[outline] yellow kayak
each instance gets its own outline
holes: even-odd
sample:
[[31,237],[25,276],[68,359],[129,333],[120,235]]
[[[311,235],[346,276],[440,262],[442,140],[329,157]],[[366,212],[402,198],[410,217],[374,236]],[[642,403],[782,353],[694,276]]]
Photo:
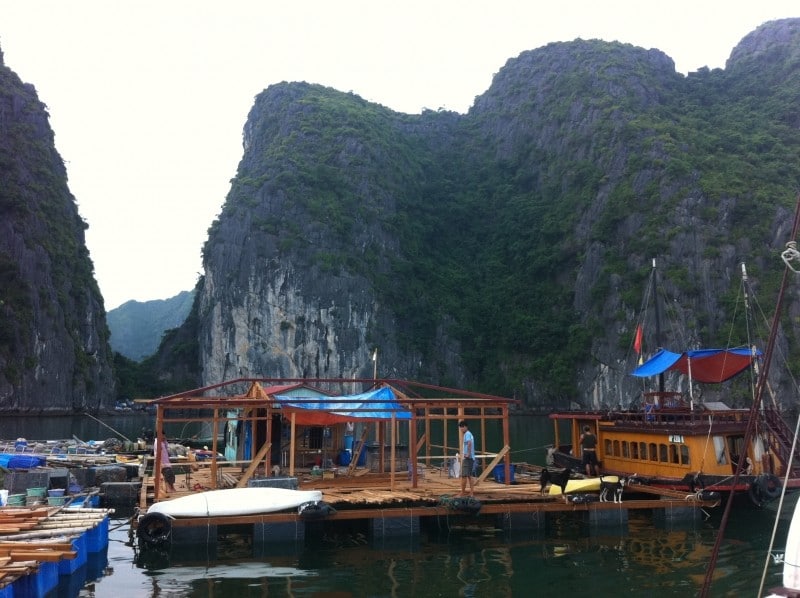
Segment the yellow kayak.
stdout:
[[[565,489],[565,494],[587,492],[600,492],[600,486],[601,478],[596,478],[574,479],[569,480]],[[549,490],[549,495],[561,495],[561,487],[555,484],[551,484]],[[618,476],[603,476],[603,480],[610,483],[615,483],[619,481]]]

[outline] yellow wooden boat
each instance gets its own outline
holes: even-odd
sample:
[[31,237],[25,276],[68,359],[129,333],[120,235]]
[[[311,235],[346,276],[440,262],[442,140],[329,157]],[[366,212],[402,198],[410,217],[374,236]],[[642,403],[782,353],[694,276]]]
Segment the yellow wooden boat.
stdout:
[[[596,478],[574,479],[569,480],[565,489],[566,494],[590,492],[600,492],[601,477]],[[551,484],[549,490],[549,495],[562,495],[561,487],[555,484]],[[619,477],[609,475],[602,478],[605,482],[615,483],[619,481]]]
[[138,464],[141,462],[141,458],[138,456],[128,455],[124,455],[118,454],[115,458],[116,463],[125,464]]

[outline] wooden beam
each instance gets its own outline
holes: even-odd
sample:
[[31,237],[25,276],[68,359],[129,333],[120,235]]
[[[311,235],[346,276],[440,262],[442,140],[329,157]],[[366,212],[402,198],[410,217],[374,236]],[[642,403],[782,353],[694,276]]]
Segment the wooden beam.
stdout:
[[[236,488],[241,488],[245,487],[257,468],[260,462],[271,449],[272,443],[270,442],[266,442],[259,451],[255,457],[251,460],[250,464],[243,473],[236,485]],[[269,473],[265,471],[265,476]]]
[[477,487],[481,482],[485,480],[502,458],[509,452],[510,448],[507,444],[498,452],[496,457],[485,467],[481,474],[477,479],[473,487]]

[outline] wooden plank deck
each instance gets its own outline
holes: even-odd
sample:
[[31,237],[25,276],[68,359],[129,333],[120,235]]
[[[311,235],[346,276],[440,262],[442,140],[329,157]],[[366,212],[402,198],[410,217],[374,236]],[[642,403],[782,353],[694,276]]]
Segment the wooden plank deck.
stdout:
[[[443,516],[455,514],[446,501],[460,494],[460,479],[448,477],[447,472],[441,469],[427,467],[422,469],[415,488],[406,471],[395,473],[393,481],[390,473],[371,473],[363,468],[354,471],[353,475],[343,475],[326,479],[321,476],[313,476],[307,471],[297,475],[300,490],[321,490],[324,501],[337,510],[325,520],[365,519],[418,516]],[[535,468],[519,476],[516,483],[506,485],[487,479],[475,487],[475,498],[481,502],[480,514],[530,513],[537,512],[576,512],[616,510],[667,509],[694,507],[715,507],[719,502],[699,500],[689,493],[664,491],[644,486],[636,486],[637,497],[641,488],[655,496],[651,499],[626,500],[622,503],[606,502],[573,503],[562,496],[542,493]],[[230,517],[178,518],[173,521],[173,527],[189,527],[198,525],[296,522],[300,519],[297,512],[286,512]],[[192,472],[184,481],[179,474],[176,480],[177,493],[167,498],[173,498],[191,493],[196,486],[201,492],[212,483],[207,474],[202,469]],[[152,479],[145,478],[142,486],[151,490],[142,494],[152,497]],[[242,468],[229,468],[225,475],[233,477]],[[231,479],[229,487],[235,487],[235,481]]]

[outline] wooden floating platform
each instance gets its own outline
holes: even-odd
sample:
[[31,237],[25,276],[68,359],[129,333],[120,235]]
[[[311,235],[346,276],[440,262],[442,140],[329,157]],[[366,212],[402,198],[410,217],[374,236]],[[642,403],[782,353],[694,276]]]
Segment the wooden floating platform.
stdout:
[[[323,500],[337,511],[314,522],[327,522],[363,520],[368,523],[380,520],[451,517],[466,514],[448,504],[460,491],[460,479],[449,478],[446,472],[433,468],[424,468],[414,487],[406,472],[396,474],[359,472],[349,476],[324,477],[302,473],[297,480],[299,490],[320,490],[323,494]],[[566,513],[587,514],[598,522],[627,520],[627,512],[633,510],[662,510],[666,513],[680,513],[676,517],[687,518],[697,514],[701,508],[713,508],[720,502],[699,500],[695,494],[663,490],[641,485],[626,488],[627,496],[622,503],[604,502],[573,502],[563,496],[543,493],[533,470],[513,484],[501,484],[486,478],[475,487],[475,497],[480,503],[479,516],[526,517],[538,518],[539,514]],[[272,530],[284,523],[291,534],[296,534],[297,524],[305,522],[294,509],[286,512],[236,516],[187,518],[177,518],[171,521],[175,539],[179,537],[180,531],[195,528],[206,530],[211,526],[250,525],[265,525]],[[176,498],[190,493],[193,485],[205,486],[191,477],[182,481],[179,475],[176,484],[177,492],[167,498]],[[145,478],[142,490],[142,513],[146,510],[148,487],[152,493],[152,480]],[[132,533],[137,528],[134,518]],[[230,471],[224,475],[235,476]]]

